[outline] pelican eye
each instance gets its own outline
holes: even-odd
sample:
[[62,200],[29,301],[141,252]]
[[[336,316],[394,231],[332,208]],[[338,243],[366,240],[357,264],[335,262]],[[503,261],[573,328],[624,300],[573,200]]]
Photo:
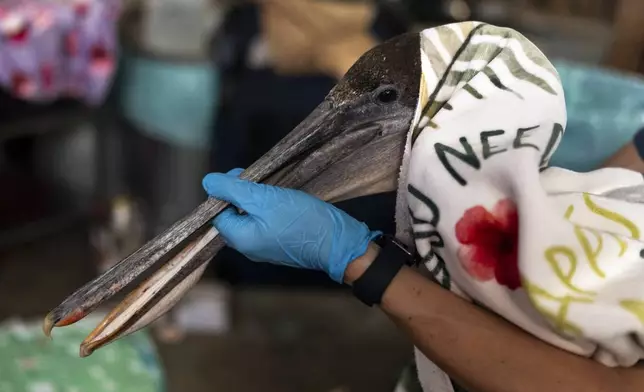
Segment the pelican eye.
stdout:
[[397,90],[395,88],[391,87],[386,87],[382,89],[381,89],[376,92],[376,98],[378,102],[382,103],[387,104],[395,102],[398,98],[399,95]]

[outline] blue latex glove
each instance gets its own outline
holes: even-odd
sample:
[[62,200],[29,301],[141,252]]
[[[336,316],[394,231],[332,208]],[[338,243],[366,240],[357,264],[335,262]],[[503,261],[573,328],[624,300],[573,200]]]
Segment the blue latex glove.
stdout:
[[366,225],[326,202],[300,191],[250,182],[237,178],[243,169],[235,169],[226,174],[215,173],[207,175],[203,180],[203,187],[210,196],[231,203],[248,214],[239,214],[235,208],[228,208],[218,215],[213,222],[215,227],[229,245],[253,261],[265,261],[280,265],[324,271],[336,282],[342,283],[346,267],[352,261],[365,253],[369,242],[381,233],[369,231]]

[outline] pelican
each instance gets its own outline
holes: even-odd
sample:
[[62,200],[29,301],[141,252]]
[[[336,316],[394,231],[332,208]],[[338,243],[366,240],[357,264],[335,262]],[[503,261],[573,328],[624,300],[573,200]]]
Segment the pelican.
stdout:
[[[418,33],[408,33],[390,39],[362,55],[316,109],[276,145],[242,173],[241,177],[248,180],[303,190],[326,201],[333,202],[396,190],[406,137],[414,117],[418,100],[421,74],[420,37]],[[123,289],[163,259],[169,259],[162,267],[127,295],[125,299],[112,310],[81,344],[80,357],[86,357],[97,349],[146,326],[169,310],[198,281],[212,257],[225,245],[209,222],[228,205],[225,201],[209,198],[190,213],[126,258],[72,294],[46,316],[43,326],[44,333],[50,337],[53,328],[70,325],[83,318]],[[172,252],[176,248],[182,248],[180,252]]]

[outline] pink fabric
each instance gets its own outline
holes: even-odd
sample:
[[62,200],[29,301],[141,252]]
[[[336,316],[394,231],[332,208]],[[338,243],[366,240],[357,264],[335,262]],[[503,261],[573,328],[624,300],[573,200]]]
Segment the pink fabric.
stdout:
[[117,22],[121,8],[121,0],[0,0],[0,86],[19,98],[32,101],[49,101],[63,96],[77,98],[91,105],[99,104],[104,99],[116,67],[117,49]]

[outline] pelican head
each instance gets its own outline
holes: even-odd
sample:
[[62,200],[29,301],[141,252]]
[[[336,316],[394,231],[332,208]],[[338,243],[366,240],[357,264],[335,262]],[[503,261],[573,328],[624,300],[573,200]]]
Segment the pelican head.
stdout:
[[[416,110],[421,77],[420,38],[418,34],[409,33],[391,39],[365,53],[350,69],[316,109],[274,147],[242,173],[241,177],[253,181],[300,189],[327,201],[333,202],[395,190],[407,135]],[[131,292],[99,325],[81,344],[80,356],[87,356],[100,347],[144,327],[169,310],[198,280],[211,259],[224,244],[210,224],[211,219],[227,206],[225,202],[210,198],[185,217],[116,265],[72,294],[46,316],[43,327],[45,334],[50,335],[53,328],[69,325],[81,319],[142,275],[154,265],[163,263],[160,268]]]

